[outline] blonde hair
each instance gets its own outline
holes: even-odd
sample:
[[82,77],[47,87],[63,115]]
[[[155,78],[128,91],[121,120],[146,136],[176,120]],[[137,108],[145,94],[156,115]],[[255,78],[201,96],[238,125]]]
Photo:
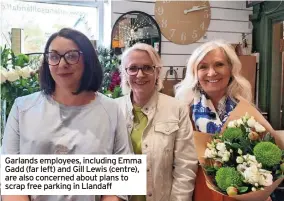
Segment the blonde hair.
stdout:
[[211,41],[203,44],[195,50],[188,61],[187,65],[187,69],[185,79],[180,83],[176,93],[177,98],[188,103],[192,100],[189,100],[189,96],[194,94],[196,92],[198,83],[197,70],[197,66],[206,55],[211,51],[220,48],[224,53],[228,60],[228,62],[231,68],[231,80],[229,83],[227,90],[227,95],[233,98],[240,96],[249,101],[250,102],[252,101],[252,97],[251,86],[248,80],[241,75],[240,73],[242,66],[240,60],[236,54],[234,49],[230,44],[225,41],[221,40],[214,40],[216,41]]
[[[121,59],[120,72],[121,79],[121,83],[122,93],[125,95],[130,93],[131,91],[130,84],[129,86],[128,79],[128,75],[125,70],[127,62],[127,57],[128,59],[129,54],[135,51],[143,51],[147,53],[151,59],[153,63],[153,65],[159,68],[163,67],[162,66],[162,62],[159,55],[158,54],[153,47],[147,44],[143,43],[137,43],[131,47],[123,52]],[[162,80],[160,76],[161,73],[159,73],[159,74],[156,81],[156,90],[159,91],[163,88],[163,85]]]

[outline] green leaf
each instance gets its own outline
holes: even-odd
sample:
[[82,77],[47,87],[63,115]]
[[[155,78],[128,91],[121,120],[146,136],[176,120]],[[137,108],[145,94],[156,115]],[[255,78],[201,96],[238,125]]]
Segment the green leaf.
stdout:
[[240,148],[241,150],[242,147],[243,146],[237,143],[232,143],[231,146],[232,148],[236,149]]
[[243,193],[247,192],[249,188],[245,186],[243,187],[237,187],[237,188],[239,192],[239,193]]

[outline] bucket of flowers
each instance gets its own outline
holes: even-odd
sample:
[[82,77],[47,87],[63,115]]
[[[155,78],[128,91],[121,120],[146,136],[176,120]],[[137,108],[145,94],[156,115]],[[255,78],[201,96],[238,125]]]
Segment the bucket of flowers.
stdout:
[[266,200],[275,189],[284,180],[284,137],[274,131],[266,120],[255,108],[244,101],[241,101],[232,113],[220,134],[213,135],[197,132],[193,133],[199,160],[205,175],[207,186],[214,191],[223,195],[232,197],[237,200],[260,201]]

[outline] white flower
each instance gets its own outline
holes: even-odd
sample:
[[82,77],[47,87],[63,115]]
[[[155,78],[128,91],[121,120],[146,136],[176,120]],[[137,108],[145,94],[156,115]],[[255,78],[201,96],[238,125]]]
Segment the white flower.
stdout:
[[234,120],[229,122],[227,127],[230,128],[235,128],[236,126],[236,122]]
[[259,183],[260,174],[258,168],[254,165],[250,167],[249,167],[243,172],[243,176],[244,176],[246,182],[252,184]]
[[239,164],[243,163],[244,161],[243,157],[239,156],[236,158],[236,162]]
[[254,187],[252,187],[252,191],[255,192],[256,190],[256,188]]
[[250,115],[246,112],[246,113],[242,118],[243,122],[247,122],[248,119],[250,119]]
[[256,122],[254,126],[254,127],[256,131],[257,132],[261,132],[259,133],[264,132],[267,130],[262,126],[262,125],[257,122]]
[[243,164],[239,164],[237,167],[237,171],[241,172],[242,174],[246,169],[247,167]]
[[15,71],[17,70],[12,69],[8,71],[7,74],[7,80],[11,82],[13,82],[19,79],[19,76],[17,72]]
[[244,124],[243,120],[242,119],[238,119],[236,122],[238,127]]
[[20,75],[24,78],[29,78],[31,76],[31,72],[33,72],[33,70],[29,67],[28,66],[21,69],[21,71],[22,75]]
[[226,147],[225,143],[217,143],[216,148],[218,150],[222,152],[226,151],[227,150]]
[[252,128],[253,128],[256,122],[253,116],[249,118],[247,122],[248,126]]
[[261,174],[259,181],[259,184],[263,186],[268,186],[272,185],[273,181],[273,176],[269,173],[263,173],[265,174]]
[[243,154],[242,150],[238,148],[238,152],[241,156]]
[[205,156],[203,157],[208,158],[215,158],[217,154],[216,150],[214,149],[208,149],[208,147],[205,151]]
[[212,143],[207,143],[207,147],[210,149],[211,149],[215,148],[215,144],[211,142]]
[[6,82],[7,78],[7,70],[3,68],[3,69],[0,70],[1,76],[0,84],[1,82],[1,84],[5,82]]
[[[222,161],[225,162],[229,161],[230,155],[231,155],[229,151],[227,151],[227,150],[223,152],[219,151],[218,154],[221,158],[222,156]],[[222,153],[219,153],[220,152]]]
[[222,161],[225,162],[229,161],[229,156],[228,155],[224,155],[222,158]]

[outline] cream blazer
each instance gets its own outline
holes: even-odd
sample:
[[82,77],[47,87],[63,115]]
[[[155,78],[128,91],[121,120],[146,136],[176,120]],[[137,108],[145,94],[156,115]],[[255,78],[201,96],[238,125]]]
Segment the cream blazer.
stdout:
[[[189,118],[188,107],[177,99],[157,92],[156,91],[147,104],[142,109],[143,113],[148,117],[148,123],[142,135],[142,153],[147,155],[147,201],[191,201],[194,188],[197,166],[197,156],[193,142],[193,132],[192,125]],[[131,134],[133,127],[133,121],[134,117],[133,112],[133,107],[130,95],[126,95],[126,96],[116,99],[126,118],[128,131],[129,136]]]

